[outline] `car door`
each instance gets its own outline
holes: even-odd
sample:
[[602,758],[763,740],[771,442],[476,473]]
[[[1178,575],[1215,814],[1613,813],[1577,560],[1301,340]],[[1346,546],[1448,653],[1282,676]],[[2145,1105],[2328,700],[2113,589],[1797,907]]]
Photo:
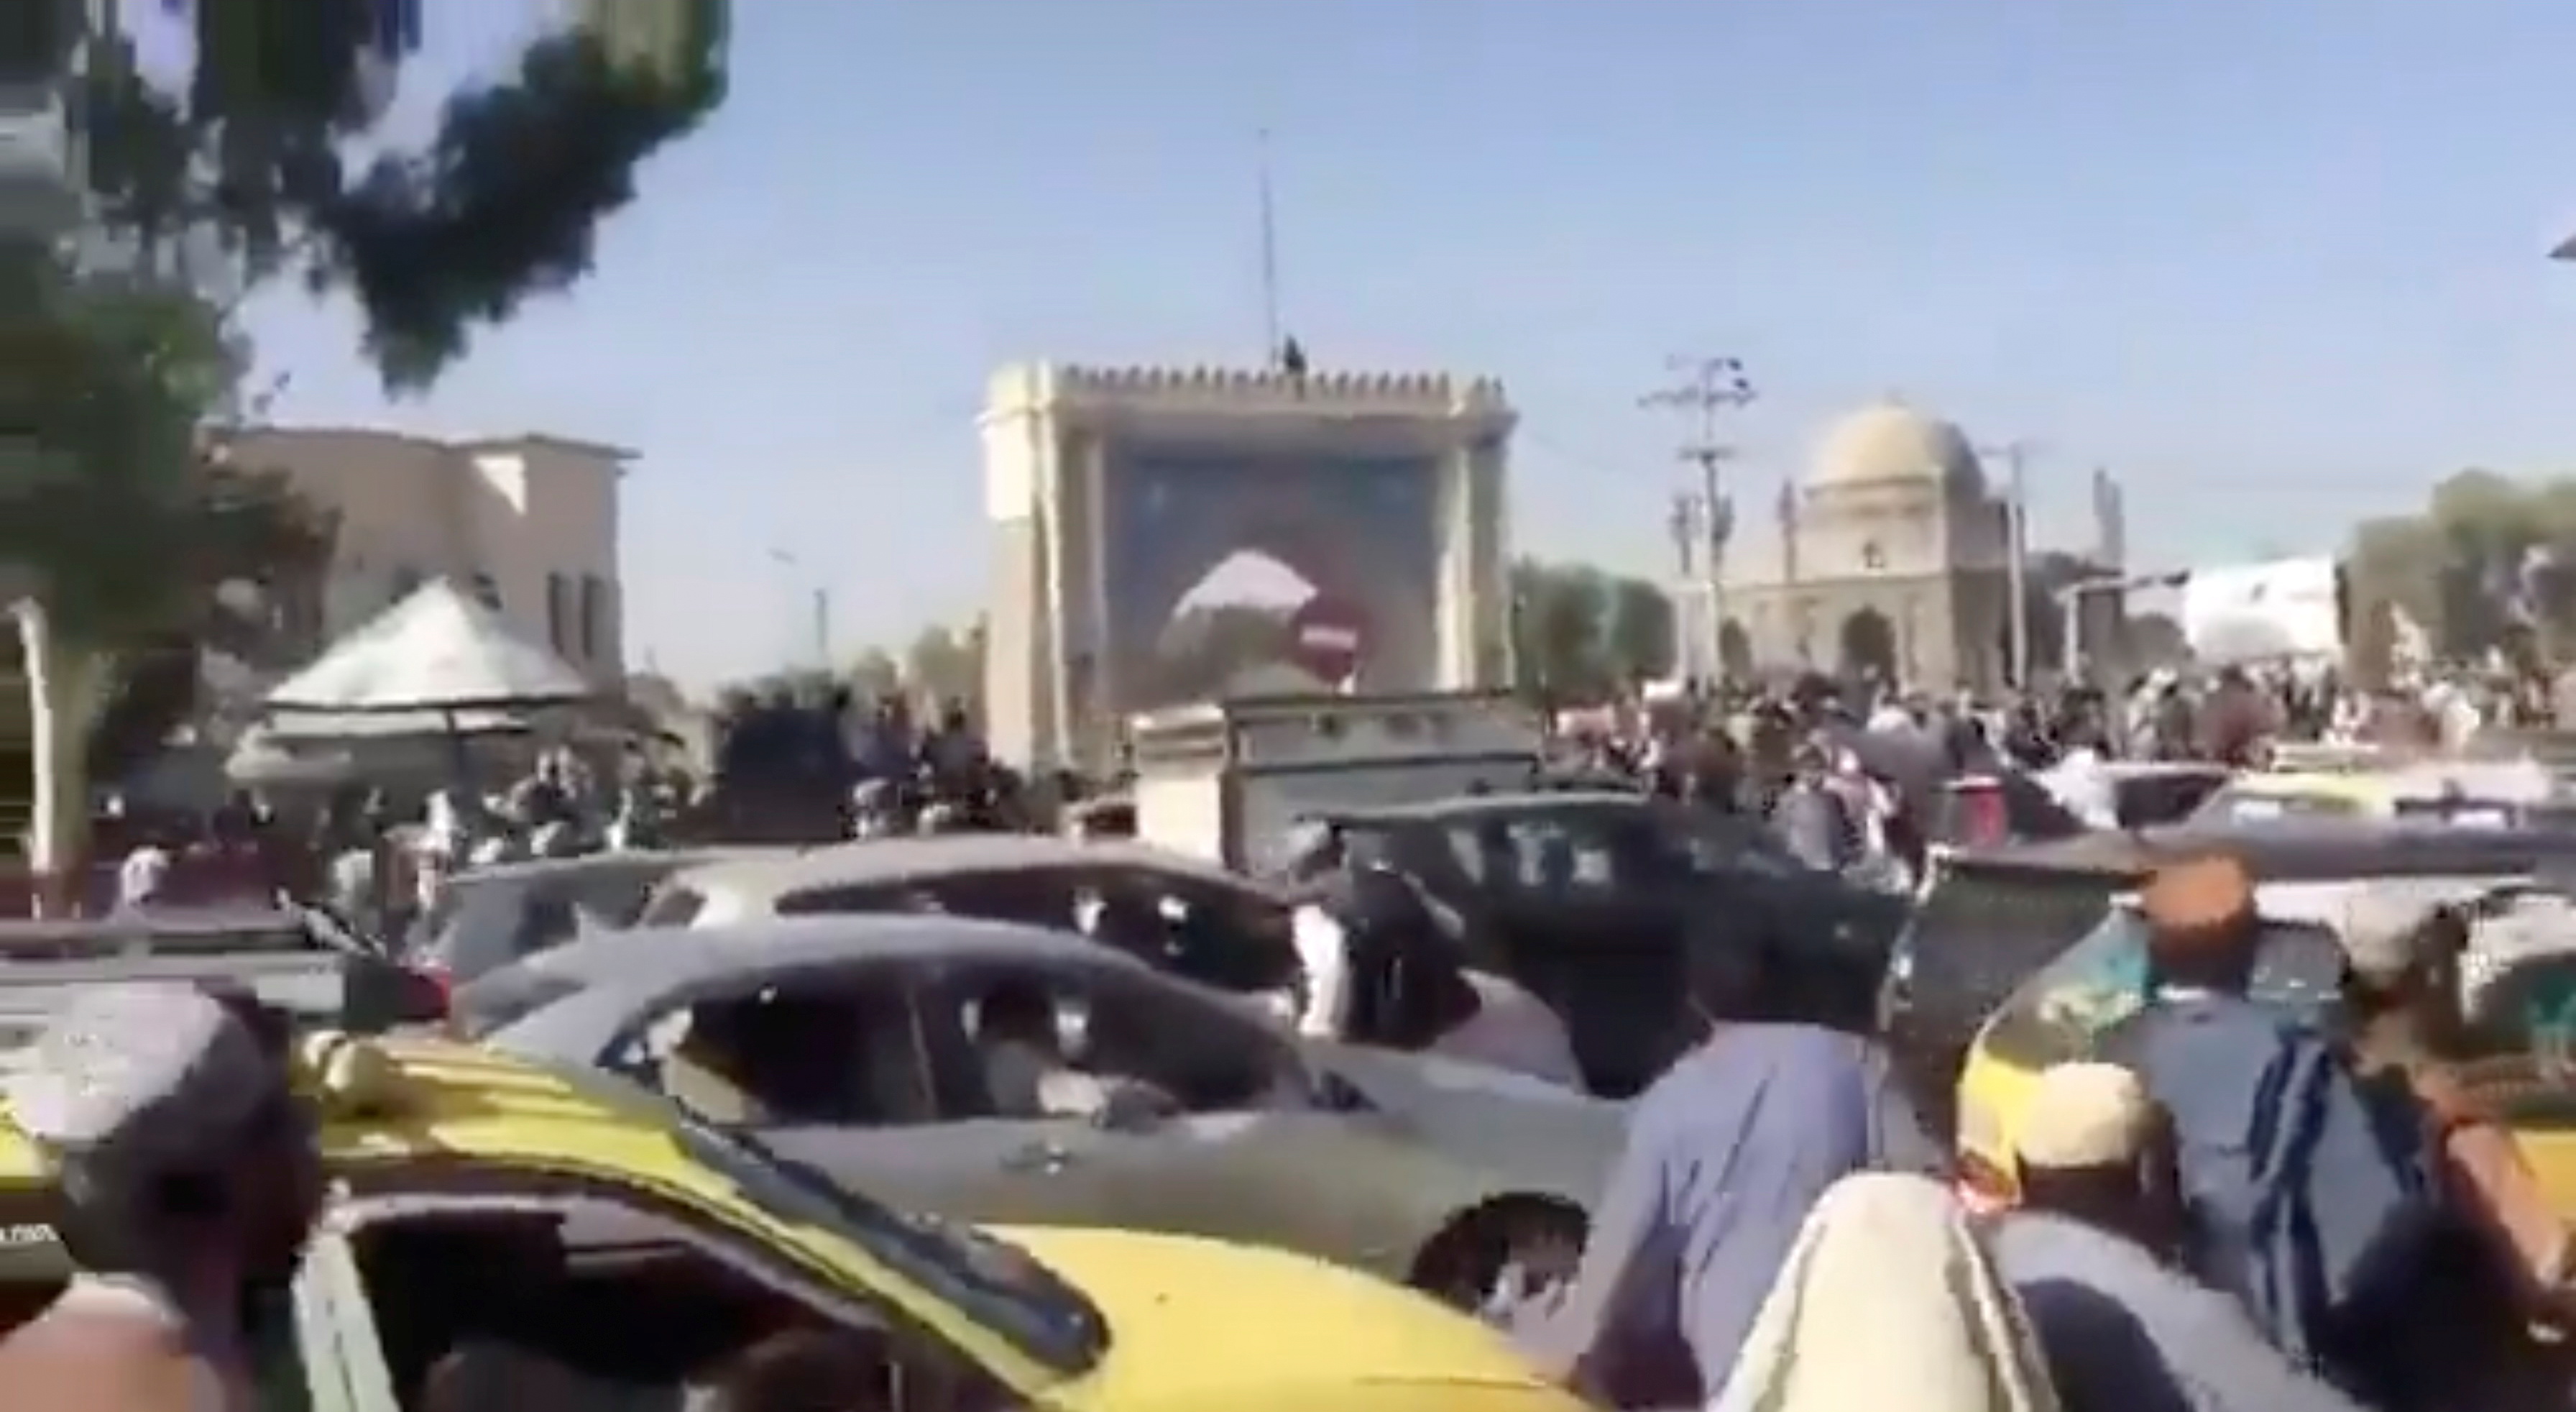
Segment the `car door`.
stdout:
[[326,1227],[309,1242],[290,1290],[292,1365],[260,1363],[258,1403],[261,1412],[394,1412],[377,1391],[388,1385],[370,1302],[346,1237]]
[[940,1102],[931,1052],[940,1043],[919,1000],[921,974],[899,963],[876,961],[768,977],[751,993],[698,998],[678,1012],[653,1018],[644,1027],[661,1051],[651,1060],[658,1088],[704,1120],[750,1131],[777,1153],[896,1207],[973,1221],[1004,1222],[1056,1220],[1058,1187],[1037,1180],[1013,1135],[942,1120],[957,1104]]
[[[1441,1185],[1429,1180],[1384,1181],[1391,1170],[1416,1162],[1417,1154],[1373,1125],[1319,1108],[1298,1050],[1283,1034],[1211,994],[1105,956],[1097,963],[1064,958],[977,962],[952,969],[950,999],[971,1042],[978,1026],[971,1011],[1000,986],[1043,986],[1067,1021],[1066,1066],[1111,1089],[1155,1090],[1168,1104],[1128,1106],[1112,1097],[1108,1110],[1088,1115],[999,1113],[990,1101],[970,1119],[975,1127],[1009,1133],[1019,1149],[1005,1167],[1055,1187],[1066,1220],[1274,1244],[1356,1264],[1384,1266],[1417,1229],[1409,1200],[1378,1204],[1375,1194],[1396,1186],[1413,1192]],[[970,1042],[959,1057],[978,1064],[979,1043]],[[952,1087],[972,1091],[973,1076]]]

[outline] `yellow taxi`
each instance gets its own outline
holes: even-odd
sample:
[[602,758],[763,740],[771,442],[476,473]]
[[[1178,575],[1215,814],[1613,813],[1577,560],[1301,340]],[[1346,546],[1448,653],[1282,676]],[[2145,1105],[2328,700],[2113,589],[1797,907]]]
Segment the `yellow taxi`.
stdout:
[[[735,1396],[790,1367],[821,1377],[853,1409],[962,1412],[1034,1407],[1125,1412],[1456,1409],[1573,1410],[1582,1404],[1542,1379],[1487,1327],[1396,1286],[1294,1255],[1197,1240],[1102,1231],[962,1229],[880,1207],[608,1077],[541,1067],[435,1039],[318,1037],[303,1052],[307,1085],[323,1111],[332,1197],[299,1276],[274,1309],[263,1384],[310,1412],[394,1412],[483,1404],[678,1410],[711,1389]],[[0,1328],[31,1318],[67,1274],[40,1159],[24,1138],[0,1123]]]
[[2463,826],[2506,827],[2565,802],[2560,770],[2534,759],[2469,759],[2422,755],[2407,757],[2371,747],[2281,746],[2270,769],[2240,775],[2210,794],[2191,814],[2195,824],[2256,824],[2292,818],[2432,819]]
[[[2142,921],[2124,901],[2088,934],[2025,982],[1985,1021],[1969,1051],[1958,1082],[1957,1134],[1962,1182],[1978,1199],[2006,1203],[2015,1195],[2017,1127],[2039,1073],[2054,1065],[2092,1057],[2099,1034],[2137,1009],[2146,990],[2145,933]],[[2576,949],[2556,941],[2533,949],[2482,953],[2473,941],[2465,987],[2470,1027],[2485,1058],[2457,1067],[2456,1076],[2482,1107],[2509,1123],[2557,1210],[2576,1220]],[[2321,1015],[2336,1001],[2343,965],[2342,943],[2309,902],[2289,889],[2273,889],[2283,907],[2267,905],[2252,992],[2258,1000]]]

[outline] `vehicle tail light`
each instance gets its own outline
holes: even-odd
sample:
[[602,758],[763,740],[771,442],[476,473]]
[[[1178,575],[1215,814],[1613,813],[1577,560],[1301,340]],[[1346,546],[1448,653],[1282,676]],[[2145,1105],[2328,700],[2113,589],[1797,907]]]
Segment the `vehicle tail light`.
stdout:
[[1958,835],[1961,841],[1972,846],[1987,846],[2007,842],[2010,836],[2009,813],[2001,786],[1993,780],[1966,780],[1953,785],[1958,821]]
[[402,1021],[410,1023],[444,1023],[451,1015],[454,987],[452,977],[443,967],[414,965],[403,968],[399,1011]]

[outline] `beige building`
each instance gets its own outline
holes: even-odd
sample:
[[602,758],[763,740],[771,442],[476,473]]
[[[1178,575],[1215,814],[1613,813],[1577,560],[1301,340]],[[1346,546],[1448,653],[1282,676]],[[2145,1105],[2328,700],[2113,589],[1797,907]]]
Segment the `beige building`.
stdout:
[[2007,674],[2009,506],[1988,483],[1973,444],[1957,426],[1892,401],[1863,408],[1832,425],[1770,516],[1740,508],[1722,565],[1725,667],[1736,676],[1763,669],[1813,669],[1879,678],[1918,688],[1998,688]]
[[338,536],[313,650],[399,601],[428,578],[441,575],[470,588],[529,641],[549,645],[568,662],[606,683],[619,682],[625,674],[619,546],[619,483],[632,452],[544,435],[459,443],[345,428],[268,428],[232,436],[229,453],[242,465],[281,472],[307,500],[338,518]]

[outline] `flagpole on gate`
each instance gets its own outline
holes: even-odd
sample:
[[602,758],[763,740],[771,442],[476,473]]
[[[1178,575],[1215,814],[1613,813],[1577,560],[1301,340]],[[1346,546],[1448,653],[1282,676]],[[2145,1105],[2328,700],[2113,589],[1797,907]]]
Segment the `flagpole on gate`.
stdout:
[[1265,365],[1275,371],[1281,367],[1284,355],[1281,308],[1276,202],[1272,158],[1271,131],[1265,126],[1257,130],[1256,141],[1260,297],[1264,324]]

